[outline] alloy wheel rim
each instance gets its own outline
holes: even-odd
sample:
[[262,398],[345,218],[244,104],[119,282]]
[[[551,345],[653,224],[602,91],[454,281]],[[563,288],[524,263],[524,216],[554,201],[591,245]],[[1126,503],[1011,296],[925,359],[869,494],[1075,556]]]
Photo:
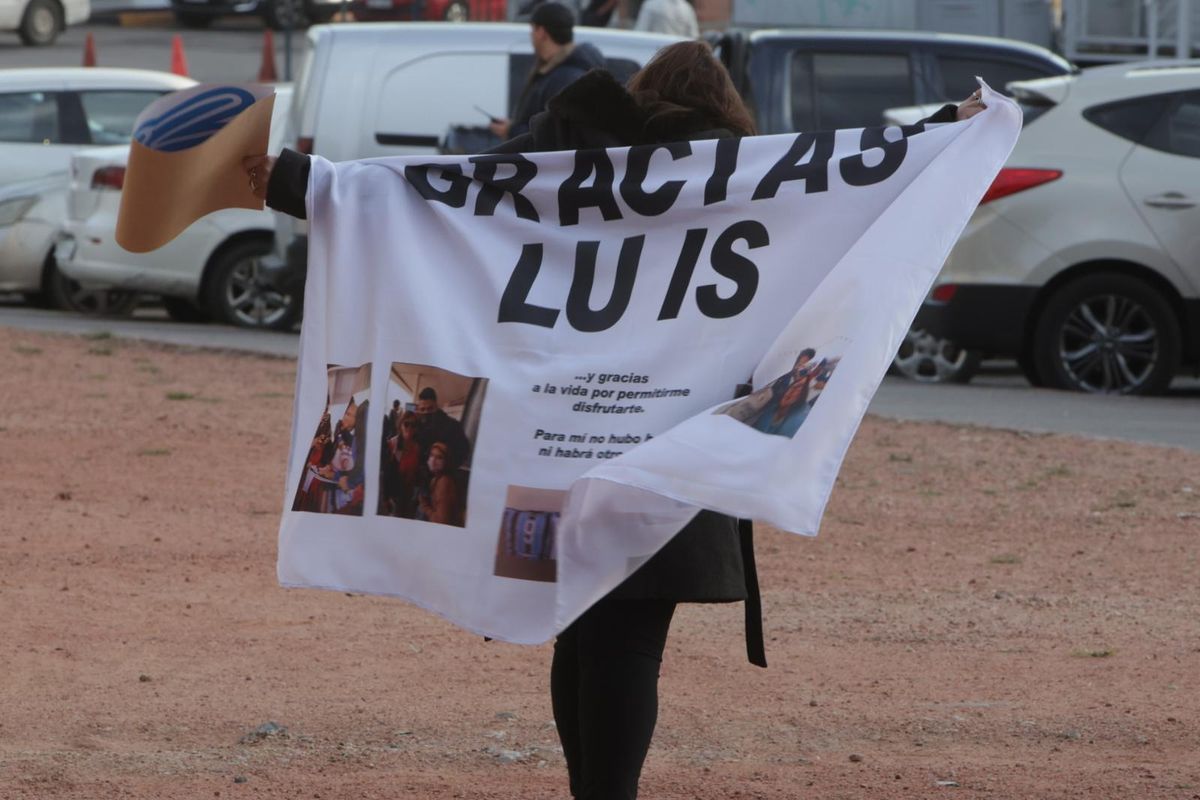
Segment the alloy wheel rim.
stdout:
[[1152,317],[1143,305],[1128,297],[1114,294],[1105,294],[1089,298],[1080,303],[1068,314],[1061,327],[1058,339],[1058,359],[1070,380],[1083,390],[1098,393],[1127,393],[1137,390],[1148,380],[1159,360],[1160,354],[1159,334]]
[[453,3],[447,8],[445,17],[446,21],[455,22],[462,22],[467,21],[469,15],[465,6],[460,3]]
[[277,322],[288,312],[291,302],[290,296],[276,289],[261,279],[259,273],[259,258],[242,259],[231,269],[225,289],[225,302],[239,323],[251,327],[269,326]]
[[947,339],[941,339],[922,329],[912,329],[906,336],[897,353],[894,363],[897,370],[906,377],[916,381],[936,383],[953,379],[963,367],[969,357],[968,352]]

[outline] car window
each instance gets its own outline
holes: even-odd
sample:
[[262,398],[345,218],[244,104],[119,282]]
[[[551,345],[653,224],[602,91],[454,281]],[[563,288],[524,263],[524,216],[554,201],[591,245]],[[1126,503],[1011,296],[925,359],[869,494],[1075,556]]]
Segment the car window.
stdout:
[[1144,143],[1148,146],[1178,155],[1200,159],[1200,92],[1191,92],[1180,96],[1175,106],[1159,122],[1152,130]]
[[60,143],[62,138],[56,98],[53,93],[41,92],[19,92],[17,93],[0,93],[0,141],[30,143]]
[[1093,123],[1115,135],[1136,143],[1141,143],[1165,112],[1171,98],[1170,94],[1161,94],[1120,101],[1093,107],[1084,111],[1084,117]]
[[144,108],[164,93],[155,91],[85,91],[79,93],[92,143],[99,145],[122,144],[130,141],[135,120]]
[[910,62],[908,54],[820,53],[794,52],[791,59],[789,96],[791,124],[796,131],[870,126],[882,123],[882,111],[888,108],[915,105]]
[[1007,95],[1004,88],[1008,82],[1044,77],[1059,73],[1046,69],[1040,69],[1027,64],[995,58],[938,55],[937,59],[942,77],[942,101],[956,102],[968,97],[977,87],[976,76],[980,76],[994,89]]

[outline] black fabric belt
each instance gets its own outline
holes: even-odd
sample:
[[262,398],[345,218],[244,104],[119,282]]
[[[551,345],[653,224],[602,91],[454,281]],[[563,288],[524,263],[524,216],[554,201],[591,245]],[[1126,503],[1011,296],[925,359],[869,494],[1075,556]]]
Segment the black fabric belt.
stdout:
[[750,520],[738,519],[738,525],[747,595],[744,605],[746,649],[749,662],[763,668],[767,667],[763,635],[762,606],[753,546],[753,526]]

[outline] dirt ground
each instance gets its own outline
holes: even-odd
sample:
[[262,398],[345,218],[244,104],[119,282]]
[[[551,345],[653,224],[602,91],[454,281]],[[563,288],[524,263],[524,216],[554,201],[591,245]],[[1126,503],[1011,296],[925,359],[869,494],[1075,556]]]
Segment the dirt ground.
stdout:
[[[273,570],[294,377],[292,362],[240,355],[171,349],[101,337],[79,338],[0,330],[0,469],[0,799],[458,798],[567,800],[565,770],[551,719],[547,683],[550,648],[489,643],[395,600],[277,587]],[[761,528],[758,536],[770,669],[745,663],[740,606],[683,606],[664,657],[660,723],[643,778],[644,799],[743,798],[1200,798],[1200,455],[1167,448],[867,419],[844,466],[820,537],[812,541]]]

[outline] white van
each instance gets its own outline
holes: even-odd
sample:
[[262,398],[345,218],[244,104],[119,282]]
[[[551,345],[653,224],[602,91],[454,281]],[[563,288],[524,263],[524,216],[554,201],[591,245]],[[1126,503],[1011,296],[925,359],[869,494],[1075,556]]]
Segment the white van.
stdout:
[[[296,86],[287,136],[289,147],[335,161],[437,152],[440,142],[452,126],[487,126],[488,116],[509,117],[534,62],[529,25],[504,23],[416,23],[319,26],[309,29],[310,50]],[[575,28],[576,41],[593,43],[605,57],[610,71],[622,81],[646,63],[659,48],[681,40],[673,36],[583,27]],[[285,253],[289,276],[302,279],[306,257],[305,224],[280,213],[276,228],[277,268],[282,268]]]

